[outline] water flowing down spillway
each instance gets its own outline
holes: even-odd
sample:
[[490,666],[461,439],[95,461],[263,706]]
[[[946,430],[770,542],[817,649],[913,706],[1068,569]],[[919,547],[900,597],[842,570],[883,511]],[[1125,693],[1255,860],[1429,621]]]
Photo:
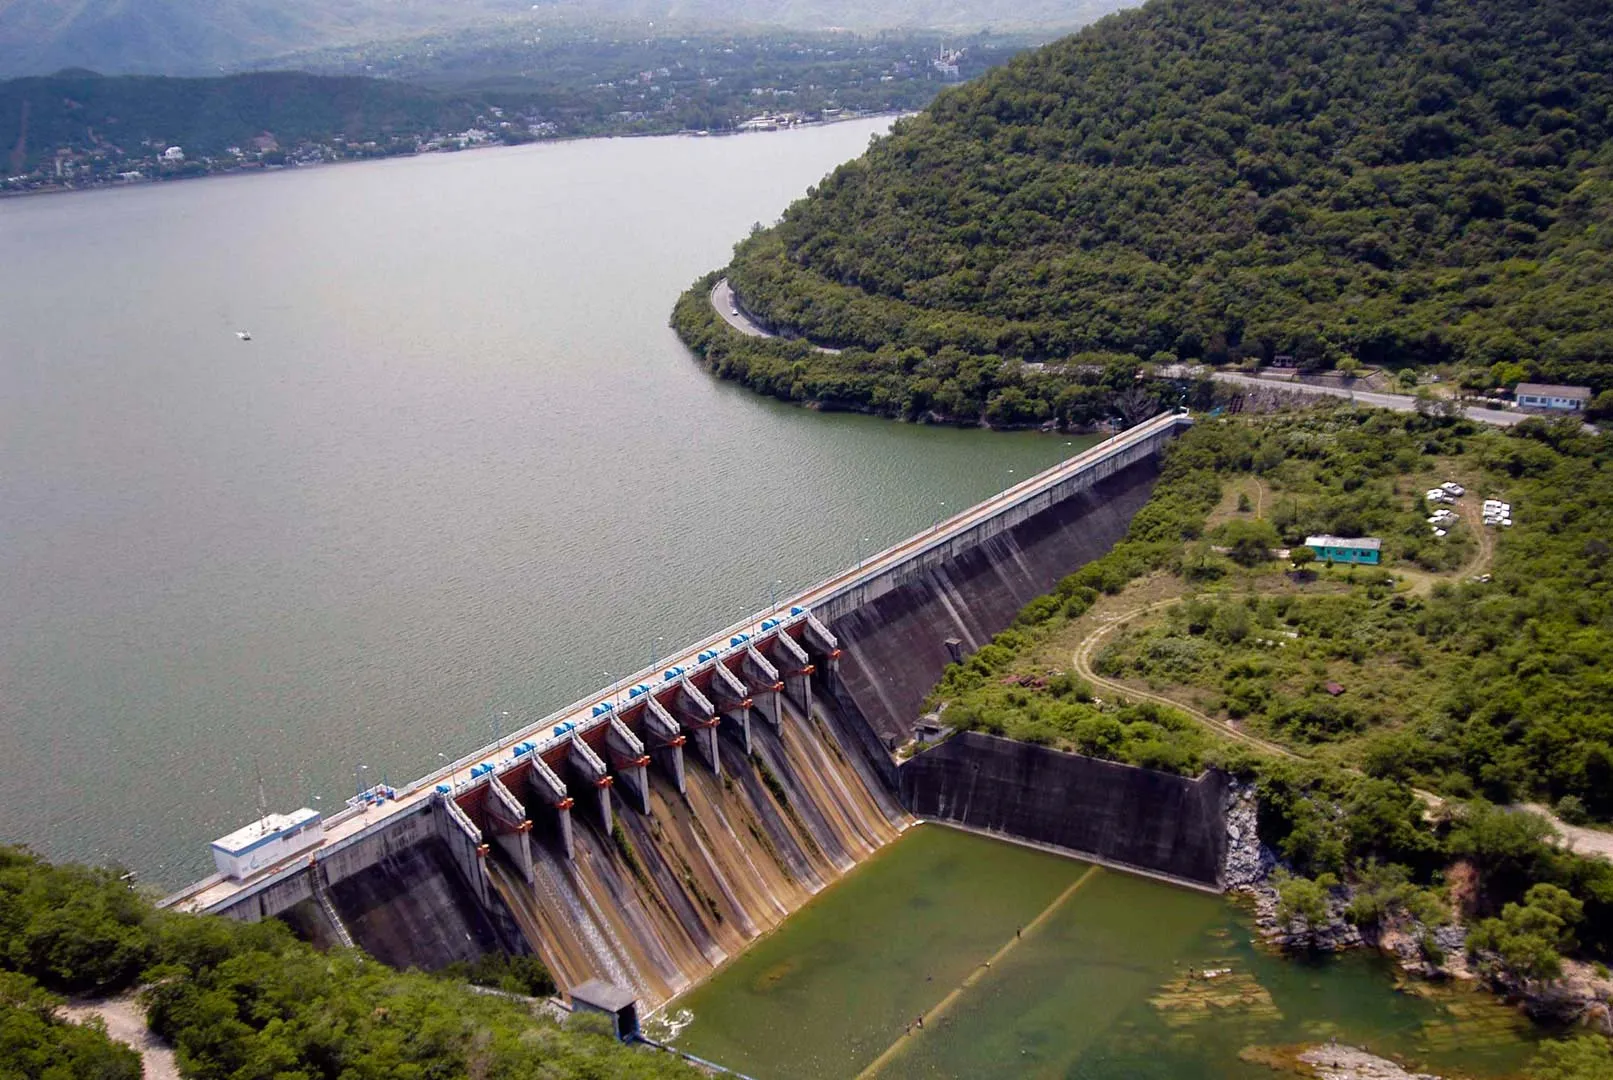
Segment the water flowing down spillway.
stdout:
[[575,855],[568,859],[550,837],[532,834],[535,881],[531,884],[495,857],[488,860],[492,880],[527,940],[566,989],[597,977],[632,989],[652,1008],[687,988],[794,912],[809,898],[899,835],[911,820],[877,779],[837,717],[816,708],[809,717],[788,703],[777,728],[757,710],[751,721],[751,752],[728,725],[719,742],[722,765],[720,777],[695,753],[686,753],[685,791],[680,793],[664,773],[651,769],[650,814],[643,814],[612,789],[615,828],[606,835],[597,815],[579,805],[573,817]]

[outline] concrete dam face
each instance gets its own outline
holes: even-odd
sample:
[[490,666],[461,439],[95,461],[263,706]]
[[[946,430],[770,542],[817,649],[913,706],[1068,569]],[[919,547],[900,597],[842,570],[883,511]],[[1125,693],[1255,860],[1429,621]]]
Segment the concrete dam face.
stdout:
[[432,968],[497,950],[541,955],[565,990],[597,977],[630,990],[651,1007],[689,987],[922,817],[1056,846],[1213,888],[1224,839],[1218,780],[1192,781],[964,735],[898,766],[887,750],[910,737],[922,701],[956,651],[971,652],[1010,624],[1022,606],[1113,545],[1153,488],[1160,450],[1180,420],[1163,416],[906,542],[784,604],[789,613],[733,627],[609,702],[581,703],[376,803],[333,817],[311,855],[287,856],[254,878],[210,878],[168,902],[245,919],[281,916],[314,941],[357,946],[394,966]]
[[792,702],[783,707],[779,724],[753,720],[748,754],[737,736],[718,740],[721,773],[691,762],[682,793],[666,775],[651,773],[648,815],[613,793],[614,822],[608,833],[591,813],[574,827],[574,855],[569,858],[548,838],[533,844],[533,881],[497,859],[488,863],[494,885],[529,944],[541,954],[563,987],[599,977],[636,991],[646,1003],[658,1003],[686,988],[800,907],[805,901],[896,836],[909,820],[895,797],[861,761],[856,745],[836,730],[839,721],[820,708],[808,713]]

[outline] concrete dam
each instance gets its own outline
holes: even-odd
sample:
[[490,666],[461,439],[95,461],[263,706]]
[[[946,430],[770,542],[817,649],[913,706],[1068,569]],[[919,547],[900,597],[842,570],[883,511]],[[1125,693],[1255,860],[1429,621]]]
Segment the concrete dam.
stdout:
[[272,815],[213,844],[220,873],[167,898],[166,905],[249,920],[278,916],[318,943],[355,945],[393,966],[434,968],[497,950],[541,955],[565,990],[601,978],[657,1005],[692,985],[920,818],[940,820],[1071,851],[1204,887],[1216,888],[1225,843],[1219,778],[1189,780],[965,734],[898,766],[889,750],[910,739],[922,700],[948,663],[1007,627],[1022,606],[1113,545],[1152,490],[1161,449],[1189,418],[1170,413],[1115,437],[585,700],[566,707],[404,788],[366,791],[337,815]]

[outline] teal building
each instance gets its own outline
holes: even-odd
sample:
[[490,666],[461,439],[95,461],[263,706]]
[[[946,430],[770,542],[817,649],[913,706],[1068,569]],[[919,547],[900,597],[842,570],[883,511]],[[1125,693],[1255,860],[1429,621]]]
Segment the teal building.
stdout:
[[1347,538],[1328,535],[1306,537],[1305,545],[1314,551],[1318,560],[1322,562],[1372,565],[1379,565],[1381,540],[1373,537]]

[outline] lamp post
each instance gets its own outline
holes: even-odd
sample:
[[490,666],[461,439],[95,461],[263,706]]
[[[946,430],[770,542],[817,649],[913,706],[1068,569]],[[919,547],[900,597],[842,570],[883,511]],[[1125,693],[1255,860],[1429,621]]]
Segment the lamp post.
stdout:
[[509,715],[509,711],[496,712],[490,708],[489,719],[491,738],[491,745],[494,749],[498,748],[502,741],[502,737],[499,728],[499,720],[503,718],[507,722]]
[[355,798],[362,794],[363,789],[361,779],[361,772],[367,770],[368,766],[361,763],[356,763],[354,772],[355,782]]

